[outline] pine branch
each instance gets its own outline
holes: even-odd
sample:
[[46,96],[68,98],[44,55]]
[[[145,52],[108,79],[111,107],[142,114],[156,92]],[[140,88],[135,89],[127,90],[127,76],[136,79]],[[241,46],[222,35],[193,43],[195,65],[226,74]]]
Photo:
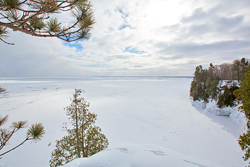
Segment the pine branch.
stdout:
[[25,140],[15,147],[14,147],[11,149],[1,154],[0,153],[0,157],[10,152],[11,151],[12,151],[24,144],[26,141],[31,140],[31,139],[27,137]]
[[[11,29],[14,31],[19,31],[26,34],[33,36],[40,37],[56,37],[65,41],[70,42],[79,40],[84,38],[88,39],[89,35],[89,31],[92,27],[91,26],[95,23],[93,18],[93,14],[91,10],[91,4],[86,0],[57,0],[26,0],[22,1],[16,0],[8,4],[1,3],[0,7],[0,13],[2,21],[0,21],[0,26]],[[62,28],[59,21],[52,23],[50,20],[46,25],[44,21],[50,18],[50,14],[55,13],[61,11],[70,11],[74,10],[73,14],[75,17],[74,23],[64,28]],[[5,41],[4,39],[0,37],[1,41],[7,44],[13,44]],[[22,6],[26,5],[26,7]]]

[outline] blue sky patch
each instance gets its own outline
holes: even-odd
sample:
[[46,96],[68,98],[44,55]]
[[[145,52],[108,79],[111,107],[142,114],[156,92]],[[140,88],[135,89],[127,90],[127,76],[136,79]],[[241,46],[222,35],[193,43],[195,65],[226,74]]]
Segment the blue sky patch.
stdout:
[[137,50],[137,48],[133,48],[130,46],[131,47],[126,47],[124,52],[134,53],[138,54],[142,54],[146,52]]
[[121,13],[123,18],[125,18],[129,16],[128,13],[124,13],[123,9],[121,8],[117,8],[119,13]]
[[130,29],[130,25],[121,25],[123,26],[119,27],[119,30],[126,29],[124,28],[129,27]]
[[84,49],[80,43],[72,42],[64,42],[64,44],[65,46],[74,47],[78,50],[80,50]]

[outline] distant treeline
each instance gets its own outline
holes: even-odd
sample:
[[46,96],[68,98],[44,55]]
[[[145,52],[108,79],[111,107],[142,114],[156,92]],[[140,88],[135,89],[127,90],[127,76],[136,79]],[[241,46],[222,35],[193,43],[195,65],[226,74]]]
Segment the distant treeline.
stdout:
[[190,94],[193,98],[193,101],[199,100],[203,100],[207,102],[211,99],[216,100],[218,107],[233,106],[235,102],[236,97],[233,95],[233,91],[240,88],[239,87],[244,79],[244,75],[250,68],[249,60],[243,58],[240,60],[236,59],[231,63],[225,63],[218,65],[213,65],[211,62],[208,69],[204,69],[201,65],[197,66],[195,70],[193,79],[190,90]]

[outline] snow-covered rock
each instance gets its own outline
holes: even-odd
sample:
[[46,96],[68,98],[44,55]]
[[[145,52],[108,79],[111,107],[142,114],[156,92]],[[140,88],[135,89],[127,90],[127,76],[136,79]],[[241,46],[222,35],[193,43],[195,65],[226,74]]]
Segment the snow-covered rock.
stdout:
[[201,108],[205,109],[206,107],[206,102],[202,101],[200,101],[196,100],[198,101],[193,101],[191,102],[192,106]]
[[[242,128],[244,131],[246,128],[246,124],[247,120],[245,114],[239,110],[239,106],[241,105],[238,105],[234,107],[227,107],[219,108],[217,105],[217,101],[213,100],[209,100],[209,102],[207,103],[201,100],[202,101],[198,101],[199,100],[195,101],[191,101],[192,106],[196,107],[194,108],[199,108],[204,109],[204,112],[209,112],[215,114],[219,116],[228,116],[243,127]],[[189,98],[192,100],[192,97]]]
[[233,112],[229,115],[229,117],[239,124],[241,125],[243,130],[246,130],[247,127],[246,122],[247,124],[247,119],[244,113],[239,110],[238,107],[241,105],[239,105],[233,108]]
[[217,101],[213,100],[211,100],[207,103],[206,104],[205,111],[213,113],[220,116],[228,116],[233,112],[235,107],[227,107],[219,108],[217,105]]

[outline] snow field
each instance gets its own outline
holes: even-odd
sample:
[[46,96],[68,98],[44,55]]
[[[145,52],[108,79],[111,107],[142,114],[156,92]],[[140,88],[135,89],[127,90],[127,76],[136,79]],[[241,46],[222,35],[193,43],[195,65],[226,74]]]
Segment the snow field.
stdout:
[[[58,81],[48,82],[28,83],[28,88],[23,82],[21,85],[17,82],[7,83],[2,82],[1,86],[7,89],[9,93],[0,96],[1,115],[9,114],[10,121],[25,120],[29,120],[29,125],[36,122],[43,122],[46,132],[42,140],[36,143],[27,143],[23,146],[3,157],[0,161],[0,166],[39,167],[49,166],[50,156],[56,141],[66,134],[62,130],[63,122],[67,122],[67,117],[63,108],[70,104],[70,98],[74,92],[74,88],[82,89],[86,92],[82,95],[90,104],[90,111],[98,114],[96,124],[101,127],[103,132],[109,140],[109,148],[89,158],[84,158],[71,162],[71,166],[75,166],[83,161],[82,167],[88,164],[94,166],[133,166],[153,166],[154,162],[159,166],[169,165],[174,166],[220,166],[234,167],[243,166],[248,163],[241,158],[243,154],[238,145],[237,140],[239,136],[243,131],[240,126],[228,117],[220,117],[199,111],[191,105],[189,97],[189,87],[191,82],[191,78],[167,78],[162,80],[154,79],[113,80],[75,81]],[[9,148],[25,137],[26,130],[22,130],[17,135],[10,143]],[[22,87],[23,92],[13,93],[11,88],[14,83],[15,85],[14,89],[19,91],[18,87]],[[51,142],[51,146],[47,145]]]

